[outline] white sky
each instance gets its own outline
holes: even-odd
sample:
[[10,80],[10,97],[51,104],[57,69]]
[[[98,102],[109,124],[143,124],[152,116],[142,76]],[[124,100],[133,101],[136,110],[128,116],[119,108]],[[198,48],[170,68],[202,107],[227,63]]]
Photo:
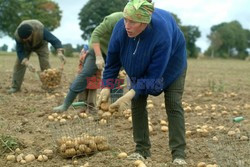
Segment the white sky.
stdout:
[[[184,0],[153,0],[155,7],[161,8],[169,11],[176,14],[180,18],[183,25],[191,25],[198,26],[202,36],[198,39],[196,43],[198,47],[201,47],[203,52],[208,47],[209,43],[206,37],[210,32],[211,26],[225,22],[229,22],[234,20],[238,20],[245,29],[250,29],[250,9],[249,11],[250,4],[250,0],[190,0],[192,1]],[[79,26],[79,17],[78,15],[81,9],[85,4],[89,0],[54,0],[59,4],[60,8],[63,12],[62,15],[61,26],[52,32],[56,36],[61,40],[63,44],[70,43],[74,46],[77,44],[81,44],[86,43],[81,37],[82,32]],[[0,39],[0,47],[4,44],[9,44],[9,51],[14,45],[14,41],[7,37],[3,37],[5,38]]]

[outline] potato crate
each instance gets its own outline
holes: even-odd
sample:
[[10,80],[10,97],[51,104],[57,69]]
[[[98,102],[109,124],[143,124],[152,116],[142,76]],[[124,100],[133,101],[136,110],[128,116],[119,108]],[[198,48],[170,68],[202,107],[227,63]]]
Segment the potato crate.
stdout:
[[213,156],[216,160],[216,164],[220,167],[249,167],[250,165],[250,130],[243,126],[240,127],[242,128],[235,128],[233,125],[229,130],[222,132],[219,133],[214,136],[212,141],[210,142],[209,143],[212,150]]

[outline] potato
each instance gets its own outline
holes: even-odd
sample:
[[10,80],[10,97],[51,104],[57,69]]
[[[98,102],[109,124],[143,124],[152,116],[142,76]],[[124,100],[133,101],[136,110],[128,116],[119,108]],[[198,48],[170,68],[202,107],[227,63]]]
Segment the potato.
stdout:
[[104,111],[108,111],[109,110],[109,106],[108,102],[102,102],[100,106],[100,109]]
[[162,109],[165,109],[165,103],[162,103],[161,106]]
[[234,136],[236,134],[235,131],[228,131],[228,136]]
[[137,166],[140,167],[145,167],[147,166],[143,163],[141,163]]
[[188,130],[186,132],[186,136],[188,137],[192,135],[192,131]]
[[92,149],[88,147],[85,148],[85,153],[88,154],[92,153]]
[[91,140],[89,143],[89,148],[93,151],[97,151],[97,146],[94,140]]
[[24,154],[23,153],[19,154],[16,158],[16,161],[19,162],[22,160],[23,160],[24,156]]
[[109,149],[109,146],[107,144],[101,143],[103,144],[99,144],[98,143],[97,148],[99,151],[104,151]]
[[102,114],[102,118],[106,119],[110,118],[112,114],[109,112],[105,112]]
[[123,159],[127,158],[127,154],[128,153],[122,152],[118,154],[118,158]]
[[49,115],[48,118],[49,121],[54,121],[54,117],[51,115]]
[[167,126],[167,122],[165,120],[161,120],[160,123],[160,125],[165,126]]
[[119,111],[115,108],[109,108],[109,112],[112,113],[117,112]]
[[45,155],[39,155],[37,159],[37,160],[41,162],[49,160],[47,159],[49,158]]
[[79,151],[82,153],[84,153],[86,149],[87,146],[83,144],[79,145]]
[[206,163],[204,162],[199,162],[197,165],[197,167],[206,167]]
[[43,152],[43,154],[47,156],[49,158],[51,158],[53,155],[53,150],[47,149],[46,148]]
[[70,148],[65,150],[65,155],[68,157],[72,157],[76,155],[76,150],[74,148]]
[[35,160],[35,156],[33,154],[29,154],[24,157],[24,158],[26,162],[30,162],[34,160]]
[[166,132],[168,131],[168,127],[166,126],[162,126],[161,129],[161,131]]
[[147,109],[153,109],[154,107],[154,105],[152,104],[148,104],[147,107]]
[[16,148],[15,151],[15,153],[20,154],[21,152],[20,148]]
[[83,118],[87,118],[88,117],[86,113],[79,113],[79,117]]
[[248,137],[246,136],[242,136],[241,135],[240,140],[245,141],[249,140],[248,139]]
[[218,139],[215,135],[212,139],[214,140],[212,141],[216,141],[217,143]]
[[140,160],[136,160],[134,163],[135,166],[140,166],[138,165],[144,162]]
[[150,134],[152,131],[153,133],[153,127],[150,125],[148,126]]
[[104,138],[106,137],[100,136],[95,136],[94,140],[96,144],[100,144],[101,143],[106,142],[108,141]]
[[20,162],[21,164],[25,164],[26,162],[26,161],[22,159]]
[[65,141],[67,142],[65,143],[67,148],[73,148],[75,145],[75,143],[70,140],[67,140],[69,141]]
[[102,125],[103,125],[107,124],[107,120],[103,119],[102,119],[98,122]]
[[78,165],[78,161],[76,160],[75,160],[71,163],[74,165]]
[[62,118],[62,120],[61,118],[59,122],[61,123],[59,124],[65,124],[66,123],[66,119]]
[[67,148],[66,144],[62,144],[59,149],[60,149],[61,152],[65,152],[66,148]]
[[15,155],[7,155],[6,160],[9,161],[15,161],[16,158]]

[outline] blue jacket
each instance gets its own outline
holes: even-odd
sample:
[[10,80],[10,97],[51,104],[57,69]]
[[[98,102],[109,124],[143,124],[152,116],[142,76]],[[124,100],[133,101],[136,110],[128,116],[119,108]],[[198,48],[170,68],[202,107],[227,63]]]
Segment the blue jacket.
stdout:
[[187,67],[186,46],[184,36],[175,21],[172,15],[167,11],[156,8],[153,12],[151,22],[143,32],[134,38],[128,37],[124,24],[124,19],[120,20],[116,25],[113,31],[109,45],[107,59],[103,76],[104,85],[107,85],[107,80],[116,78],[121,66],[124,68],[131,81],[131,86],[136,92],[136,97],[141,94],[145,95],[147,94],[154,95],[158,95],[174,81],[178,78]]

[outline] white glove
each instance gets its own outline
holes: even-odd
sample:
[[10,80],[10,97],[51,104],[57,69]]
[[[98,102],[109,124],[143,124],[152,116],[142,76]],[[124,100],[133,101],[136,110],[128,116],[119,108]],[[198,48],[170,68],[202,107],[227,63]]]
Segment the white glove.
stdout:
[[36,70],[32,64],[31,64],[27,58],[24,58],[21,63],[21,64],[26,66],[29,70],[29,71],[34,72],[36,72]]
[[96,65],[99,70],[102,70],[104,68],[105,62],[104,64],[104,60],[102,56],[103,55],[96,55]]
[[102,102],[107,102],[109,98],[110,94],[110,89],[108,88],[103,88],[100,93],[100,95],[97,102],[97,107],[101,107],[100,106]]
[[62,61],[60,62],[63,62],[64,65],[66,62],[66,58],[65,58],[63,49],[59,48],[61,49],[57,49],[57,54],[58,58]]
[[135,95],[135,92],[132,88],[131,90],[126,93],[126,94],[121,97],[115,102],[108,107],[112,110],[121,110],[121,111],[125,110],[128,105]]

